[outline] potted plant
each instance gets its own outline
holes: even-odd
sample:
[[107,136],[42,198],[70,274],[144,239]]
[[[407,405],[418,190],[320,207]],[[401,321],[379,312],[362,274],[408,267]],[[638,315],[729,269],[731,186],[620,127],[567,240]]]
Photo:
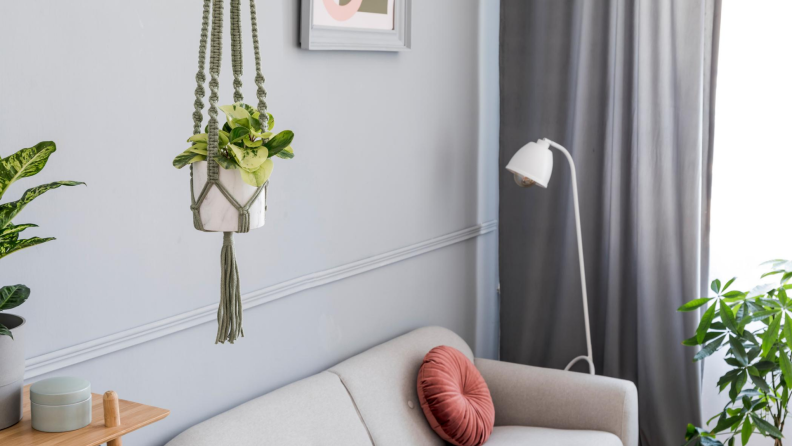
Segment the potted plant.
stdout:
[[[11,285],[0,288],[0,430],[18,423],[22,415],[22,390],[25,360],[24,349],[25,321],[22,317],[4,312],[17,307],[26,301],[30,294],[30,289],[24,285]],[[12,221],[26,205],[45,192],[63,186],[72,186],[85,183],[73,181],[57,181],[32,188],[25,191],[20,199],[0,205],[0,259],[20,250],[54,240],[52,237],[43,238],[35,237],[24,239],[19,236],[26,229],[38,226],[34,224],[14,224]],[[0,159],[0,199],[15,181],[37,174],[44,168],[50,155],[56,151],[56,144],[48,141],[39,143],[32,147],[23,149],[5,158]]]
[[[262,129],[258,111],[249,105],[240,103],[219,107],[225,114],[226,121],[222,128],[218,130],[218,153],[214,160],[221,168],[219,180],[237,202],[244,206],[251,198],[256,197],[249,209],[250,217],[250,230],[264,225],[265,194],[257,193],[259,188],[267,182],[272,172],[274,165],[272,158],[292,159],[295,153],[290,145],[294,138],[294,133],[288,129],[274,135],[274,117],[268,113],[267,129]],[[221,193],[217,188],[211,188],[201,206],[201,218],[204,230],[217,231],[236,231],[238,223],[238,211]],[[195,134],[187,140],[192,145],[174,159],[173,166],[180,169],[190,164],[195,164],[193,171],[193,193],[196,198],[200,195],[207,181],[207,163],[208,133]]]
[[[702,346],[693,361],[699,361],[722,349],[726,349],[725,362],[732,367],[717,383],[721,392],[728,389],[729,401],[722,411],[710,419],[707,424],[715,422],[715,428],[707,429],[688,425],[685,446],[703,445],[710,446],[734,445],[738,436],[743,445],[747,445],[754,433],[773,438],[776,446],[782,446],[784,424],[789,411],[790,394],[792,390],[792,320],[790,316],[792,312],[792,283],[792,262],[783,260],[765,262],[770,269],[760,277],[772,277],[772,283],[757,286],[749,291],[729,290],[735,279],[731,279],[723,285],[720,280],[712,281],[711,288],[716,297],[694,299],[681,307],[679,311],[693,311],[708,304],[694,336],[684,341],[683,345]],[[716,439],[716,433],[728,436],[723,442]]]

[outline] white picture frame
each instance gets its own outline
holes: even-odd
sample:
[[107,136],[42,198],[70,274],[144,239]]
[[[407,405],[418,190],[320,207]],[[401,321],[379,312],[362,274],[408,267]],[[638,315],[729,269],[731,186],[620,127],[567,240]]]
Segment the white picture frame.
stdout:
[[405,51],[411,48],[411,0],[394,0],[393,9],[394,29],[390,30],[352,28],[318,25],[314,24],[314,4],[324,0],[302,0],[301,17],[300,44],[301,48],[309,50],[340,50],[363,51]]

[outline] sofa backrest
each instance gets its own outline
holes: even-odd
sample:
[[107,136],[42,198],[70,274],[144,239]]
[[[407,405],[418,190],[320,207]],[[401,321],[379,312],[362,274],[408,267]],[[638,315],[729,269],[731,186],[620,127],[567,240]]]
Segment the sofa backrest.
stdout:
[[446,345],[458,349],[473,361],[473,355],[469,346],[455,332],[439,327],[426,327],[414,331],[377,346],[329,369],[330,372],[338,375],[352,397],[375,445],[380,446],[441,446],[445,444],[431,429],[421,409],[417,394],[417,376],[424,357],[435,346]]
[[473,361],[472,351],[464,340],[450,330],[439,327],[426,327],[411,332],[368,350],[337,365],[324,372],[294,383],[241,405],[231,410],[190,428],[169,442],[167,446],[224,446],[251,445],[284,446],[406,446],[441,446],[445,444],[431,429],[424,416],[418,400],[416,387],[418,370],[426,353],[436,346],[445,345],[457,348]]

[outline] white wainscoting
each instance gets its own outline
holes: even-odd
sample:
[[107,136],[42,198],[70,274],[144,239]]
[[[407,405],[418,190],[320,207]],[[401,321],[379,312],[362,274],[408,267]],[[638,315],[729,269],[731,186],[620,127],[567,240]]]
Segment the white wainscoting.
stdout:
[[[216,321],[217,305],[212,304],[164,319],[76,345],[27,359],[25,379],[28,379],[162,337],[205,323]],[[243,307],[249,309],[308,289],[337,281],[433,251],[495,231],[498,223],[494,220],[461,230],[334,268],[302,276],[242,295]]]

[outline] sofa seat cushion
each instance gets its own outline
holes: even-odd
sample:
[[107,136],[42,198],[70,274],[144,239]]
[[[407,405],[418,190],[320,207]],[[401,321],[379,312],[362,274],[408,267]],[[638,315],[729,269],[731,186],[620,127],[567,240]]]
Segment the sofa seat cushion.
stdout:
[[370,436],[358,413],[354,403],[337,375],[324,372],[294,383],[248,402],[190,428],[169,442],[167,446],[356,446],[372,446]]
[[578,446],[582,445],[591,446],[623,446],[618,437],[610,433],[598,431],[580,430],[570,430],[517,426],[496,426],[485,446]]

